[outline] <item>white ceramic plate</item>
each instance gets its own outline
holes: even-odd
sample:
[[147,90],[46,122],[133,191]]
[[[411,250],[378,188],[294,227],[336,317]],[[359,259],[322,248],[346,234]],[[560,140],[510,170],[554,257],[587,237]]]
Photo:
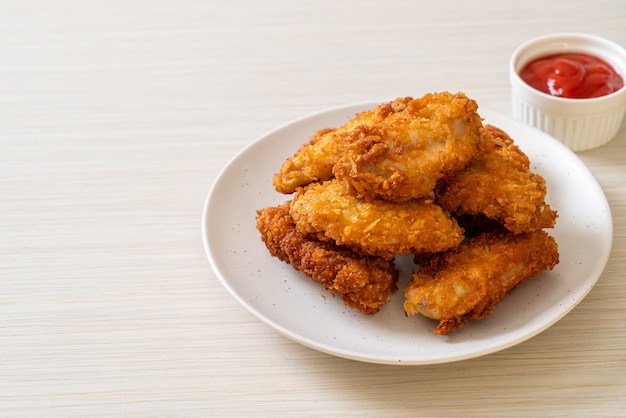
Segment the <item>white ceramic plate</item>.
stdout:
[[559,244],[560,262],[555,269],[530,279],[498,305],[487,319],[472,322],[447,337],[431,334],[438,322],[418,316],[406,317],[403,310],[403,287],[408,283],[412,266],[409,259],[400,259],[400,289],[376,315],[365,316],[344,306],[340,298],[328,295],[322,287],[288,265],[269,255],[255,227],[256,210],[268,206],[278,205],[290,197],[275,192],[271,178],[285,159],[291,155],[320,128],[340,126],[361,110],[374,107],[380,102],[351,105],[314,114],[281,127],[263,136],[241,151],[221,172],[208,194],[202,220],[202,234],[207,255],[218,277],[231,294],[256,317],[284,335],[304,345],[336,356],[373,363],[412,365],[452,362],[492,353],[525,341],[551,326],[575,307],[590,291],[601,275],[608,259],[612,243],[612,218],[606,197],[592,174],[573,152],[551,137],[520,122],[486,110],[478,110],[487,123],[494,124],[509,133],[531,160],[532,169],[546,178],[548,189],[547,202],[560,213],[556,228],[549,230]]

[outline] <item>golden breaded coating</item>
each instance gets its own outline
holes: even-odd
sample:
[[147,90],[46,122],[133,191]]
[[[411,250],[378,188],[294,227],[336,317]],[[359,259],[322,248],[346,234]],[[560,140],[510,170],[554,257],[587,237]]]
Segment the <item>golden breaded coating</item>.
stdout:
[[268,207],[257,211],[257,227],[270,254],[291,265],[314,280],[320,282],[329,293],[340,296],[346,305],[365,314],[373,314],[389,301],[389,297],[397,288],[398,273],[392,260],[386,260],[379,257],[358,255],[345,248],[341,248],[329,242],[322,242],[313,237],[298,232],[289,211],[289,201],[276,207]]
[[479,139],[479,128],[483,125],[477,111],[477,104],[462,93],[428,93],[420,99],[401,98],[361,113],[340,128],[321,131],[283,164],[279,172],[274,177],[274,186],[280,193],[292,193],[299,186],[336,177],[350,183],[360,198],[371,200],[378,198],[399,202],[427,196],[440,178],[459,170],[467,164],[476,150]]
[[326,182],[312,184],[306,188],[298,190],[294,196],[290,210],[298,231],[302,233],[316,234],[322,240],[331,240],[339,245],[346,246],[360,253],[392,258],[397,254],[406,255],[422,252],[439,252],[459,245],[464,238],[463,231],[447,212],[427,199],[414,200],[397,203],[381,200],[365,201],[352,194],[349,186],[339,180],[331,180]]
[[333,177],[332,171],[335,164],[347,151],[350,144],[377,132],[377,127],[394,109],[393,102],[382,104],[372,109],[361,112],[339,128],[323,128],[316,132],[311,139],[307,142],[291,157],[284,161],[278,173],[273,176],[273,185],[278,192],[285,194],[293,193],[298,187],[305,186],[313,182],[329,180]]
[[554,239],[542,230],[527,233],[515,234],[508,232],[501,234],[483,234],[460,246],[447,252],[421,258],[415,257],[421,269],[414,274],[411,282],[405,289],[405,299],[404,308],[407,315],[420,314],[440,321],[434,333],[440,335],[445,335],[461,327],[470,319],[478,320],[488,316],[505,296],[526,280],[546,270],[551,270],[559,261],[558,247]]
[[257,210],[257,227],[269,253],[323,284],[330,294],[341,296],[345,304],[366,314],[376,313],[396,288],[399,273],[394,264],[396,255],[413,255],[418,269],[404,291],[404,308],[407,315],[419,314],[440,321],[433,333],[444,336],[463,326],[471,319],[478,320],[488,316],[505,296],[526,280],[554,267],[559,262],[558,243],[542,229],[554,227],[558,215],[546,202],[546,180],[531,170],[529,159],[505,132],[491,125],[483,126],[477,104],[463,93],[440,92],[427,94],[420,98],[400,98],[360,113],[340,127],[321,129],[290,158],[285,161],[273,178],[274,187],[280,193],[293,194],[292,199],[279,206]]
[[503,224],[505,228],[515,233],[527,232],[547,228],[551,228],[555,225],[557,214],[545,201],[547,191],[545,181],[541,176],[531,171],[529,159],[515,144],[508,134],[494,126],[486,125],[481,131],[481,139],[477,153],[466,168],[440,181],[435,191],[436,202],[449,211],[459,214],[484,215]]

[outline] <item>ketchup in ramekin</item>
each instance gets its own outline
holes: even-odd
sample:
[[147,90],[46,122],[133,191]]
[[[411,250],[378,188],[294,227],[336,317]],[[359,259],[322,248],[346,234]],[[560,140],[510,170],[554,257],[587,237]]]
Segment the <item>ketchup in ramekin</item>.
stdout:
[[611,65],[596,56],[580,53],[560,53],[546,56],[535,59],[524,66],[519,73],[520,77],[533,88],[553,96],[568,98],[593,98],[608,95],[624,87],[624,81]]

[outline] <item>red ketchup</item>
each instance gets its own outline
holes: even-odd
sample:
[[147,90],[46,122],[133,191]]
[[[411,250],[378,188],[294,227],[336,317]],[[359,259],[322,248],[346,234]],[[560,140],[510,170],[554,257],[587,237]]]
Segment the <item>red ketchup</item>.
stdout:
[[532,87],[550,95],[566,98],[593,98],[607,95],[621,89],[624,85],[624,80],[610,65],[601,59],[590,55],[578,53],[562,53],[542,57],[534,60],[527,64],[519,73],[521,78]]

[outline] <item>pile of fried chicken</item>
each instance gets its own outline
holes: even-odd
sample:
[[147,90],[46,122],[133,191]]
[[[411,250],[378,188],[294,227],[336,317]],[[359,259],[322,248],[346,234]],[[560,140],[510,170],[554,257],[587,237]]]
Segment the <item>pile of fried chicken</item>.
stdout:
[[529,160],[507,133],[491,125],[483,125],[476,102],[462,93],[437,92],[418,98],[399,98],[358,114],[341,127],[321,129],[292,156],[285,161],[273,178],[275,190],[292,197],[281,205],[257,210],[256,223],[262,239],[271,254],[322,284],[329,293],[341,297],[346,305],[365,314],[375,314],[397,288],[399,274],[394,262],[397,255],[414,256],[415,268],[411,281],[404,290],[404,309],[407,315],[418,314],[440,321],[433,333],[442,336],[462,327],[471,319],[477,320],[488,316],[505,296],[526,280],[554,267],[559,261],[557,242],[543,230],[554,227],[558,215],[546,202],[546,183],[541,176],[531,171]]

